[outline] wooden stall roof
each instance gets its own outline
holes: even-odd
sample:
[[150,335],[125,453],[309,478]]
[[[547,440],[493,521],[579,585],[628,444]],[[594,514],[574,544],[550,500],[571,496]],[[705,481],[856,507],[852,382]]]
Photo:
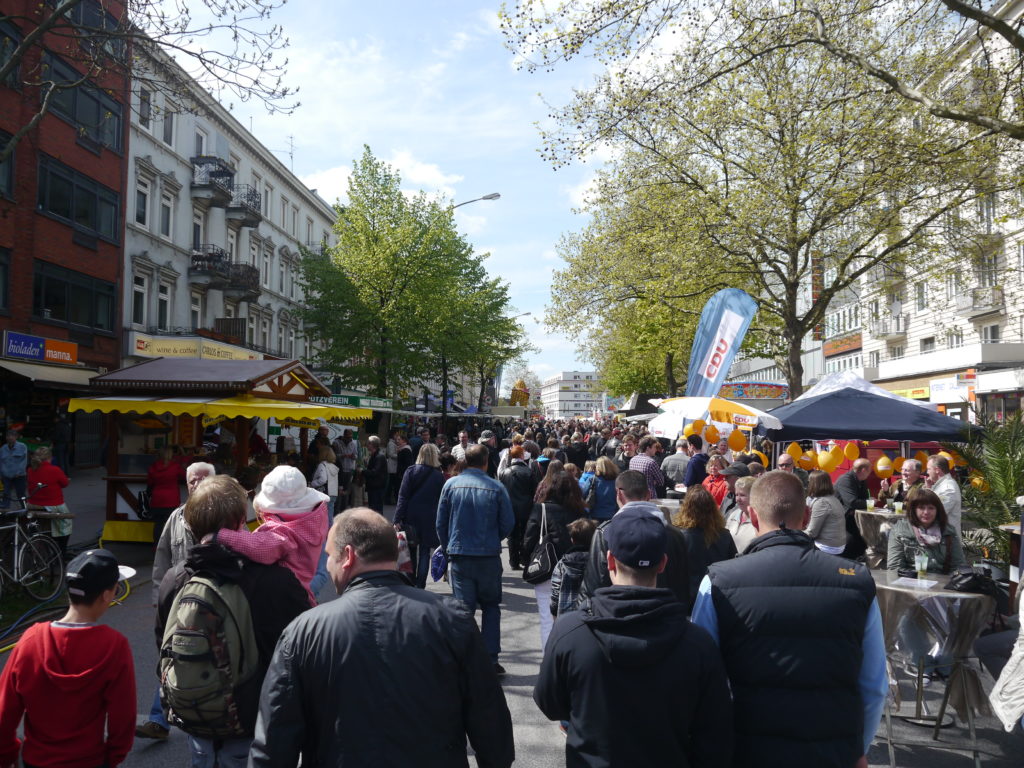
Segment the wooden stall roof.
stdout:
[[309,397],[329,395],[330,391],[298,360],[224,360],[193,358],[156,358],[149,361],[93,377],[90,381],[94,390],[161,394],[188,393],[193,395],[219,393],[248,394],[258,397],[298,400],[305,400]]

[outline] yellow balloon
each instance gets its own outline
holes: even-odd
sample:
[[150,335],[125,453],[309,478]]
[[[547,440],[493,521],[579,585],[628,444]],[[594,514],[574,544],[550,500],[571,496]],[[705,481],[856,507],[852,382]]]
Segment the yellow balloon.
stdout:
[[860,449],[856,442],[852,441],[847,443],[843,451],[846,458],[853,462],[860,457]]
[[819,468],[823,471],[830,473],[834,470],[837,463],[832,455],[829,451],[819,451],[817,457]]
[[845,456],[843,450],[840,446],[836,445],[829,450],[830,457],[831,455],[834,461],[833,468],[837,467],[844,460]]
[[804,453],[796,460],[797,464],[804,470],[810,470],[814,468],[814,461],[808,454]]
[[746,437],[743,431],[739,429],[734,429],[730,434],[728,438],[728,446],[735,452],[743,451],[747,445]]
[[764,453],[759,450],[754,449],[750,452],[758,458],[759,463],[766,468],[770,465],[767,457]]
[[893,473],[892,462],[884,453],[876,462],[875,473],[879,478],[887,478],[891,477]]
[[811,465],[811,469],[819,469],[818,455],[813,449],[806,454],[810,461]]
[[803,449],[795,441],[790,443],[786,449],[786,453],[788,453],[796,462],[803,453]]
[[955,466],[967,466],[967,461],[957,452],[953,451],[953,462]]
[[926,466],[929,456],[925,451],[918,451],[914,457],[917,461],[921,463],[922,469]]
[[684,428],[682,433],[684,438],[689,436],[695,433],[694,427],[692,423],[691,424],[687,424]]
[[692,422],[693,432],[695,434],[701,434],[704,430],[706,426],[706,421],[699,419]]
[[708,442],[713,444],[718,442],[720,437],[718,429],[712,425],[710,425],[705,428],[704,435]]
[[970,480],[971,484],[974,488],[982,493],[988,493],[990,486],[982,475],[976,472],[972,472]]
[[906,460],[905,457],[900,456],[893,460],[892,464],[892,468],[894,473],[898,473],[901,471],[902,467]]
[[937,455],[940,456],[945,457],[951,465],[954,463],[954,458],[952,454],[944,450],[939,451]]

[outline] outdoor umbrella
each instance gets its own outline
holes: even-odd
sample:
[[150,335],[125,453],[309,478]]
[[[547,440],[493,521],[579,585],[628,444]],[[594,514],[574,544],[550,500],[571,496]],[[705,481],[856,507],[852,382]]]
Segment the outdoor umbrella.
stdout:
[[680,434],[685,424],[699,419],[736,427],[755,427],[759,425],[766,428],[778,429],[783,426],[778,418],[748,405],[718,397],[679,397],[658,401],[650,401],[663,411],[649,423],[649,432],[655,436],[673,438]]

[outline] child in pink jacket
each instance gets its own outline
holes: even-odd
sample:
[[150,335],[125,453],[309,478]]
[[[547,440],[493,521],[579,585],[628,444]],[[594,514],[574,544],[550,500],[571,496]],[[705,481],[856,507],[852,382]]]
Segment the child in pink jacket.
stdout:
[[260,491],[254,499],[253,505],[262,524],[255,531],[222,529],[216,535],[216,541],[255,562],[266,564],[277,563],[290,569],[307,591],[312,607],[317,603],[309,587],[325,545],[327,530],[325,525],[328,496],[307,486],[305,476],[295,467],[283,465],[275,467],[264,479]]

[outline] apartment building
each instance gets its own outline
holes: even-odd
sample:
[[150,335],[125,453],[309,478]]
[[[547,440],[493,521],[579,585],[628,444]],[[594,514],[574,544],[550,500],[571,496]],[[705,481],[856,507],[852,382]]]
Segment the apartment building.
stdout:
[[604,409],[602,393],[596,390],[597,374],[593,371],[564,371],[545,380],[541,388],[541,397],[545,417],[551,419],[593,418],[596,411],[599,415]]
[[133,82],[127,181],[128,198],[125,240],[125,278],[122,288],[125,365],[155,356],[255,359],[267,356],[307,359],[310,352],[299,311],[303,298],[299,272],[300,246],[316,249],[333,242],[332,227],[336,215],[331,206],[306,186],[224,108],[159,51],[140,52]]

